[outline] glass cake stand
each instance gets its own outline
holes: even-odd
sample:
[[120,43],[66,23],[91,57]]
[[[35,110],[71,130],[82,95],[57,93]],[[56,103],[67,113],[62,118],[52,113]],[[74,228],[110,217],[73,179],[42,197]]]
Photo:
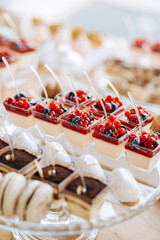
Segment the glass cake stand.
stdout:
[[140,200],[140,204],[136,206],[130,208],[125,206],[114,200],[110,193],[108,194],[106,200],[102,206],[100,213],[98,218],[87,221],[75,216],[71,215],[64,209],[52,214],[51,212],[46,215],[45,219],[42,220],[41,223],[34,223],[19,221],[17,217],[10,219],[5,218],[0,215],[0,228],[6,230],[12,231],[13,235],[16,240],[61,240],[65,239],[76,240],[92,240],[96,237],[98,232],[100,229],[109,228],[114,225],[126,221],[131,218],[141,213],[147,209],[151,206],[154,205],[157,200],[160,199],[160,188],[158,187],[155,189],[142,184],[140,184],[141,194],[140,198],[143,198],[143,201]]

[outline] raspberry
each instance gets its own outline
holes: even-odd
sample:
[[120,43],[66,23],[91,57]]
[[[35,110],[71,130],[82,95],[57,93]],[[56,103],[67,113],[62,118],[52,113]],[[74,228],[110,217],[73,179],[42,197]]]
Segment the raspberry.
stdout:
[[118,120],[117,119],[114,123],[114,124],[117,129],[121,126],[121,122]]
[[43,113],[43,111],[45,107],[40,103],[39,102],[36,106],[35,110],[38,112]]
[[113,125],[111,122],[106,122],[105,124],[105,128],[106,130],[111,129],[112,129]]
[[113,96],[109,95],[106,97],[106,101],[111,103],[112,99],[112,97]]
[[139,123],[138,119],[136,115],[137,114],[130,114],[132,115],[128,116],[129,121],[137,124]]
[[116,118],[114,115],[111,115],[109,119],[111,122],[114,122]]

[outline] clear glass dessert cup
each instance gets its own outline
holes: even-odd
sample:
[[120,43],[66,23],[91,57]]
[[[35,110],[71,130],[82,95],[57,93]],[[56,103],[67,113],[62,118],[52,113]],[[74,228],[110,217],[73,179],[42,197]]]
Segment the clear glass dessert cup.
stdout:
[[128,128],[127,134],[126,132],[123,136],[122,136],[118,138],[111,136],[108,135],[104,133],[99,132],[95,130],[94,131],[92,135],[93,141],[95,142],[98,152],[103,155],[107,156],[107,157],[115,160],[119,158],[122,154],[123,155],[125,150],[124,147],[130,134],[136,131],[138,129],[135,127],[131,129]]
[[157,142],[159,142],[158,146],[154,149],[152,150],[148,148],[134,144],[131,142],[127,142],[125,145],[125,149],[128,161],[129,161],[130,165],[134,166],[141,169],[148,171],[148,172],[152,170],[157,164],[160,157],[160,141]]

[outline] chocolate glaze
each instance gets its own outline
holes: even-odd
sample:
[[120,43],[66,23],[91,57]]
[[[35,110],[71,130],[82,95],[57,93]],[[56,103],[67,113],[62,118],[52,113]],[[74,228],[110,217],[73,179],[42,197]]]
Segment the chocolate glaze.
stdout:
[[6,141],[1,140],[0,141],[0,150],[7,146],[9,145],[5,142]]
[[100,192],[104,190],[104,189],[107,185],[103,183],[98,180],[89,177],[85,177],[85,182],[87,190],[87,192],[85,193],[80,194],[82,195],[77,195],[77,188],[79,185],[82,186],[82,183],[80,177],[79,177],[75,179],[67,186],[66,190],[68,190],[75,195],[76,195],[80,198],[89,203],[92,203],[92,201]]
[[59,165],[55,165],[55,169],[56,171],[55,175],[51,175],[49,174],[49,170],[53,170],[54,168],[54,166],[50,166],[52,165],[45,167],[41,170],[43,170],[44,179],[52,182],[58,184],[60,183],[65,179],[72,173],[73,173],[73,171],[65,167]]
[[11,154],[11,151],[8,151],[1,155],[0,158],[0,163],[2,163],[6,165],[15,169],[19,170],[24,167],[35,159],[37,158],[33,155],[23,150],[15,149],[14,150],[14,155],[15,159],[13,160],[8,160],[6,159],[6,155]]

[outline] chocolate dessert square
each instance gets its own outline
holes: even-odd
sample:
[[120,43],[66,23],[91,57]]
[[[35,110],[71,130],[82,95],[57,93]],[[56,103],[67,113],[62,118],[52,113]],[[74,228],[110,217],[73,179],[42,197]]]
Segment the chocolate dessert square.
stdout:
[[[51,185],[54,189],[54,197],[58,199],[59,194],[63,191],[65,187],[69,182],[69,180],[71,176],[73,173],[73,169],[70,169],[66,167],[57,164],[54,166],[52,165],[42,168],[44,180],[43,178],[43,182],[44,181]],[[35,176],[40,177],[38,172],[37,174],[36,172]]]
[[26,168],[30,168],[31,171],[33,167],[33,163],[36,158],[37,157],[23,150],[15,149],[14,150],[14,159],[12,159],[12,154],[10,149],[6,148],[0,152],[0,170],[4,171],[2,172],[7,172],[14,171],[22,173],[26,171],[25,170]]
[[7,143],[4,141],[0,139],[0,150],[10,145],[7,144],[9,143]]
[[107,185],[104,183],[96,179],[89,177],[84,177],[85,182],[86,186],[86,192],[81,191],[83,190],[81,178],[76,174],[70,182],[66,187],[63,193],[63,197],[64,197],[67,203],[70,213],[86,219],[89,220],[97,216],[100,208],[105,199],[105,197],[109,189]]

